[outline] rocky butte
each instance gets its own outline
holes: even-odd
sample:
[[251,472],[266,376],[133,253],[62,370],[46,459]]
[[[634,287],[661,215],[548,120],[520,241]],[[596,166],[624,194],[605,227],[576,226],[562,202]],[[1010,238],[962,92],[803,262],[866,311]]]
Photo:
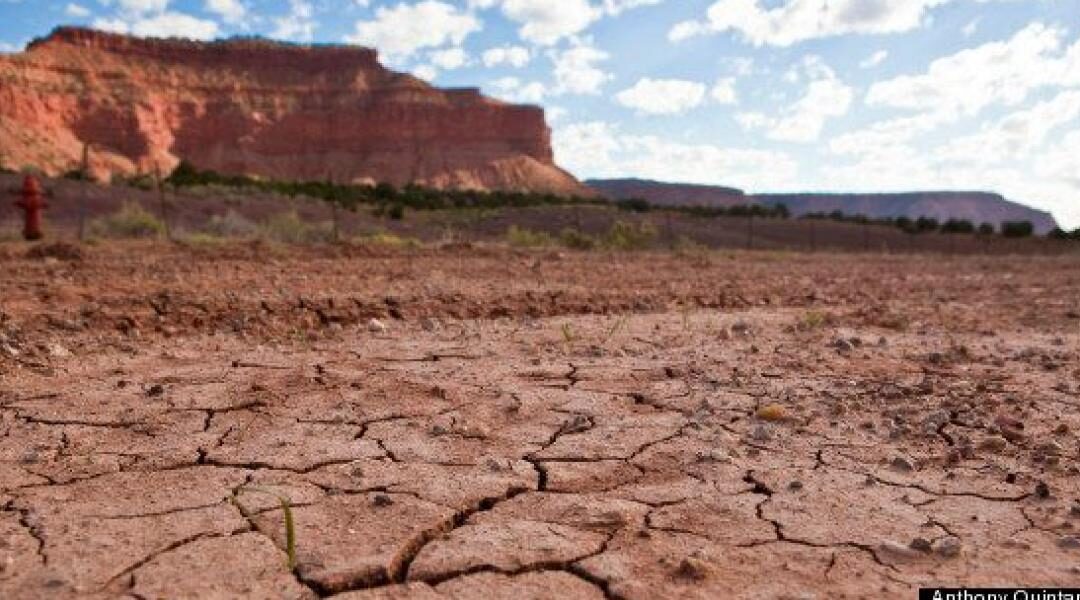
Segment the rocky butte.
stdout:
[[770,205],[784,204],[797,216],[809,213],[829,213],[838,210],[850,215],[860,214],[873,218],[897,217],[906,216],[912,218],[925,216],[941,220],[954,219],[969,220],[976,224],[987,223],[998,224],[1009,221],[1031,221],[1039,234],[1045,234],[1057,226],[1055,219],[1047,212],[1031,208],[1009,200],[998,194],[974,191],[925,191],[901,193],[816,193],[748,194],[741,190],[727,187],[662,182],[638,179],[612,179],[608,180],[591,180],[586,182],[601,195],[610,198],[640,198],[659,205],[691,205],[720,207],[754,203]]
[[509,104],[482,96],[477,89],[437,89],[410,75],[394,72],[380,65],[375,50],[345,46],[300,46],[255,39],[235,39],[206,43],[177,40],[149,40],[76,28],[60,28],[19,54],[0,56],[0,164],[9,168],[36,167],[53,176],[79,167],[85,142],[93,145],[91,168],[100,175],[168,172],[183,158],[203,170],[278,179],[405,184],[414,182],[433,187],[525,191],[595,195],[555,164],[544,112],[540,107]]

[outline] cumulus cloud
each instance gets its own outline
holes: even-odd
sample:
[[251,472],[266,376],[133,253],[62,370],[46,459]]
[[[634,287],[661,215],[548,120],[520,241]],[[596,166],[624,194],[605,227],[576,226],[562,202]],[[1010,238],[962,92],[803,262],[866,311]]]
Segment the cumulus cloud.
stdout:
[[289,0],[289,12],[285,15],[273,19],[275,27],[271,35],[276,38],[301,41],[311,41],[314,36],[315,24],[313,4],[306,0]]
[[710,90],[710,97],[716,102],[720,104],[733,105],[738,103],[738,97],[736,89],[736,79],[732,76],[719,79]]
[[1025,101],[1034,90],[1049,86],[1080,85],[1080,41],[1066,48],[1063,29],[1032,22],[1007,40],[989,43],[940,58],[932,62],[924,73],[901,76],[871,85],[865,100],[869,105],[905,109],[928,110],[973,116],[988,106],[995,104],[1014,106]]
[[204,8],[208,12],[219,15],[225,22],[234,24],[241,23],[247,15],[247,10],[244,4],[237,0],[205,0]]
[[357,21],[354,33],[345,37],[346,42],[374,47],[394,59],[405,58],[424,48],[436,48],[447,45],[459,46],[471,34],[480,30],[483,25],[475,16],[452,5],[438,0],[423,0],[414,4],[401,3],[391,8],[381,7],[376,10],[374,19]]
[[454,47],[435,51],[430,54],[430,60],[433,65],[444,70],[453,70],[461,68],[465,66],[469,63],[469,56],[461,47]]
[[683,113],[702,104],[706,93],[706,85],[696,82],[673,79],[658,79],[642,78],[635,85],[616,94],[615,99],[619,104],[633,109],[640,114],[657,115],[667,115]]
[[846,115],[854,101],[854,90],[839,79],[833,70],[815,56],[805,58],[801,67],[809,82],[803,95],[777,115],[771,116],[758,112],[744,113],[738,116],[738,122],[747,130],[764,129],[768,138],[779,141],[807,143],[817,141],[828,119]]
[[879,50],[860,62],[859,64],[860,68],[867,69],[872,68],[881,64],[888,58],[889,53],[885,50]]
[[547,88],[541,82],[524,82],[515,77],[505,77],[492,81],[490,85],[494,95],[499,98],[511,102],[520,103],[539,104],[547,95]]
[[589,0],[560,0],[556,3],[549,0],[502,0],[501,9],[506,18],[521,25],[518,31],[521,38],[527,41],[542,45],[553,45],[562,39],[580,33],[602,16],[602,10],[591,4]]
[[590,39],[574,39],[570,47],[562,50],[549,51],[548,55],[554,64],[555,94],[575,94],[594,95],[599,94],[603,86],[612,76],[599,67],[599,63],[609,60],[609,54],[595,47]]
[[706,184],[735,185],[751,189],[773,189],[792,184],[798,173],[798,164],[787,154],[780,152],[733,148],[715,145],[679,143],[654,136],[626,134],[615,124],[596,121],[570,124],[555,129],[553,140],[557,161],[581,177],[618,177],[630,175],[668,181],[681,181]]
[[93,26],[98,29],[120,33],[131,34],[141,37],[168,38],[185,38],[195,40],[210,40],[216,38],[219,33],[219,28],[216,22],[201,19],[181,13],[166,12],[132,21],[120,19],[98,19],[94,21]]
[[84,18],[90,16],[91,13],[89,9],[81,5],[73,3],[66,4],[64,11],[65,15],[74,18]]
[[485,67],[491,68],[496,66],[505,65],[517,68],[521,68],[527,65],[531,61],[532,55],[529,49],[522,46],[509,45],[491,48],[482,53],[481,59]]
[[930,8],[950,0],[784,0],[779,3],[756,0],[718,0],[707,9],[704,19],[678,23],[669,31],[669,40],[679,41],[701,34],[733,31],[753,45],[789,46],[802,41],[848,34],[878,34],[908,31],[918,27],[924,22]]

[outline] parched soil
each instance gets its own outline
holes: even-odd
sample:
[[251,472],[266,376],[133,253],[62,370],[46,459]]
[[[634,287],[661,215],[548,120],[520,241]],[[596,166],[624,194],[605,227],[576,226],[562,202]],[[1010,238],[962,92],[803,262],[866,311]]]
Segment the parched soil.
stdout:
[[[0,598],[509,598],[815,598],[908,597],[925,585],[1080,586],[1080,264],[1075,257],[968,257],[754,253],[650,254],[557,253],[462,247],[400,252],[357,247],[291,248],[257,245],[198,247],[122,244],[37,249],[0,244]],[[294,531],[295,568],[289,568],[287,522]]]

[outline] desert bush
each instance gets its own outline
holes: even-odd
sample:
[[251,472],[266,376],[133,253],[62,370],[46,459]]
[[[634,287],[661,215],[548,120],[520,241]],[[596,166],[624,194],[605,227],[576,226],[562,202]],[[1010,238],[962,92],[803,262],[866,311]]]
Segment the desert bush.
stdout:
[[411,237],[403,236],[390,232],[382,231],[378,231],[374,233],[354,238],[354,242],[361,245],[376,246],[396,248],[414,248],[422,245],[421,240]]
[[274,215],[262,226],[260,233],[262,237],[274,241],[293,244],[324,243],[331,241],[333,237],[333,229],[330,223],[312,223],[304,220],[294,211]]
[[973,223],[967,220],[955,219],[949,219],[942,225],[941,230],[942,233],[948,233],[969,234],[974,233],[976,229]]
[[589,235],[577,229],[571,228],[566,228],[561,231],[559,238],[559,243],[568,248],[580,250],[591,250],[596,248],[599,244],[595,237]]
[[1029,221],[1014,221],[1012,222],[1006,222],[1002,223],[1002,234],[1008,238],[1025,238],[1034,235],[1034,225]]
[[89,225],[89,230],[92,236],[110,238],[157,238],[165,232],[165,225],[161,220],[137,203],[125,203],[119,210],[109,215],[92,220]]
[[994,235],[996,232],[996,228],[994,224],[987,222],[983,222],[978,228],[978,233],[981,235]]
[[507,231],[505,235],[507,241],[511,246],[529,248],[536,247],[543,247],[552,245],[555,241],[551,235],[542,231],[535,231],[515,225],[512,225]]
[[251,237],[257,234],[259,229],[257,224],[232,209],[228,209],[223,215],[213,215],[203,228],[202,233],[219,237]]
[[604,237],[603,242],[606,247],[617,250],[640,250],[649,248],[654,244],[658,236],[656,228],[648,221],[637,224],[621,220],[614,223]]

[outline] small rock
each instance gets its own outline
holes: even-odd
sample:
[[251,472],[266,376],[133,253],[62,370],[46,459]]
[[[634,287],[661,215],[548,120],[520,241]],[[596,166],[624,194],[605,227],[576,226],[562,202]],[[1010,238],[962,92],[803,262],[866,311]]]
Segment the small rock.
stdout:
[[1006,449],[1008,445],[1008,442],[1003,436],[994,435],[983,439],[979,444],[979,449],[994,452],[1000,452]]
[[146,390],[146,395],[149,397],[158,397],[164,395],[164,387],[160,384],[155,384]]
[[428,332],[435,331],[439,329],[440,325],[438,321],[429,317],[425,317],[420,320],[420,325],[423,330]]
[[676,572],[677,576],[695,581],[702,581],[707,578],[711,570],[709,566],[705,561],[692,557],[686,557],[680,563]]
[[373,504],[378,507],[384,507],[392,505],[394,503],[393,499],[389,496],[384,494],[378,494],[373,497]]
[[773,437],[773,431],[771,427],[765,424],[759,424],[751,430],[750,435],[751,439],[758,442],[769,442]]
[[797,480],[790,483],[789,482],[788,489],[792,491],[799,491],[804,488],[804,484],[800,481]]
[[378,319],[373,318],[367,323],[367,328],[369,332],[378,334],[385,333],[388,329],[387,325]]
[[1080,502],[1075,502],[1072,506],[1070,510],[1070,516],[1073,518],[1080,518]]
[[783,406],[776,404],[771,404],[758,409],[756,414],[757,418],[765,421],[774,422],[784,421],[787,417],[787,411]]
[[1041,499],[1046,499],[1050,497],[1051,491],[1048,485],[1045,482],[1041,481],[1037,483],[1035,490],[1036,496]]
[[1041,444],[1036,447],[1035,452],[1047,456],[1059,456],[1064,452],[1062,447],[1059,443],[1052,441]]
[[891,540],[886,540],[880,544],[879,548],[883,551],[894,556],[905,558],[916,558],[919,554],[917,551],[907,545]]
[[930,541],[924,538],[917,537],[909,544],[910,548],[919,552],[924,553],[930,553],[932,550],[932,545]]
[[752,333],[752,328],[750,324],[741,320],[734,323],[731,327],[731,331],[736,335],[743,337],[749,337]]
[[1070,430],[1069,425],[1065,423],[1060,423],[1055,429],[1053,434],[1061,436],[1068,434]]
[[1058,540],[1058,546],[1064,549],[1080,549],[1080,537],[1076,536],[1064,536]]
[[71,352],[63,346],[57,343],[52,343],[47,346],[48,353],[53,357],[58,358],[67,358],[72,356]]
[[914,471],[915,467],[911,459],[904,456],[896,456],[891,460],[890,465],[895,471],[908,472]]
[[856,347],[849,340],[842,338],[838,338],[832,342],[831,346],[839,352],[844,353],[853,351]]
[[587,416],[578,414],[564,422],[562,429],[563,434],[569,434],[580,433],[588,430],[592,427],[592,423]]
[[962,551],[962,543],[960,539],[952,536],[948,536],[938,541],[933,548],[936,553],[941,556],[947,558],[952,558],[960,555]]

